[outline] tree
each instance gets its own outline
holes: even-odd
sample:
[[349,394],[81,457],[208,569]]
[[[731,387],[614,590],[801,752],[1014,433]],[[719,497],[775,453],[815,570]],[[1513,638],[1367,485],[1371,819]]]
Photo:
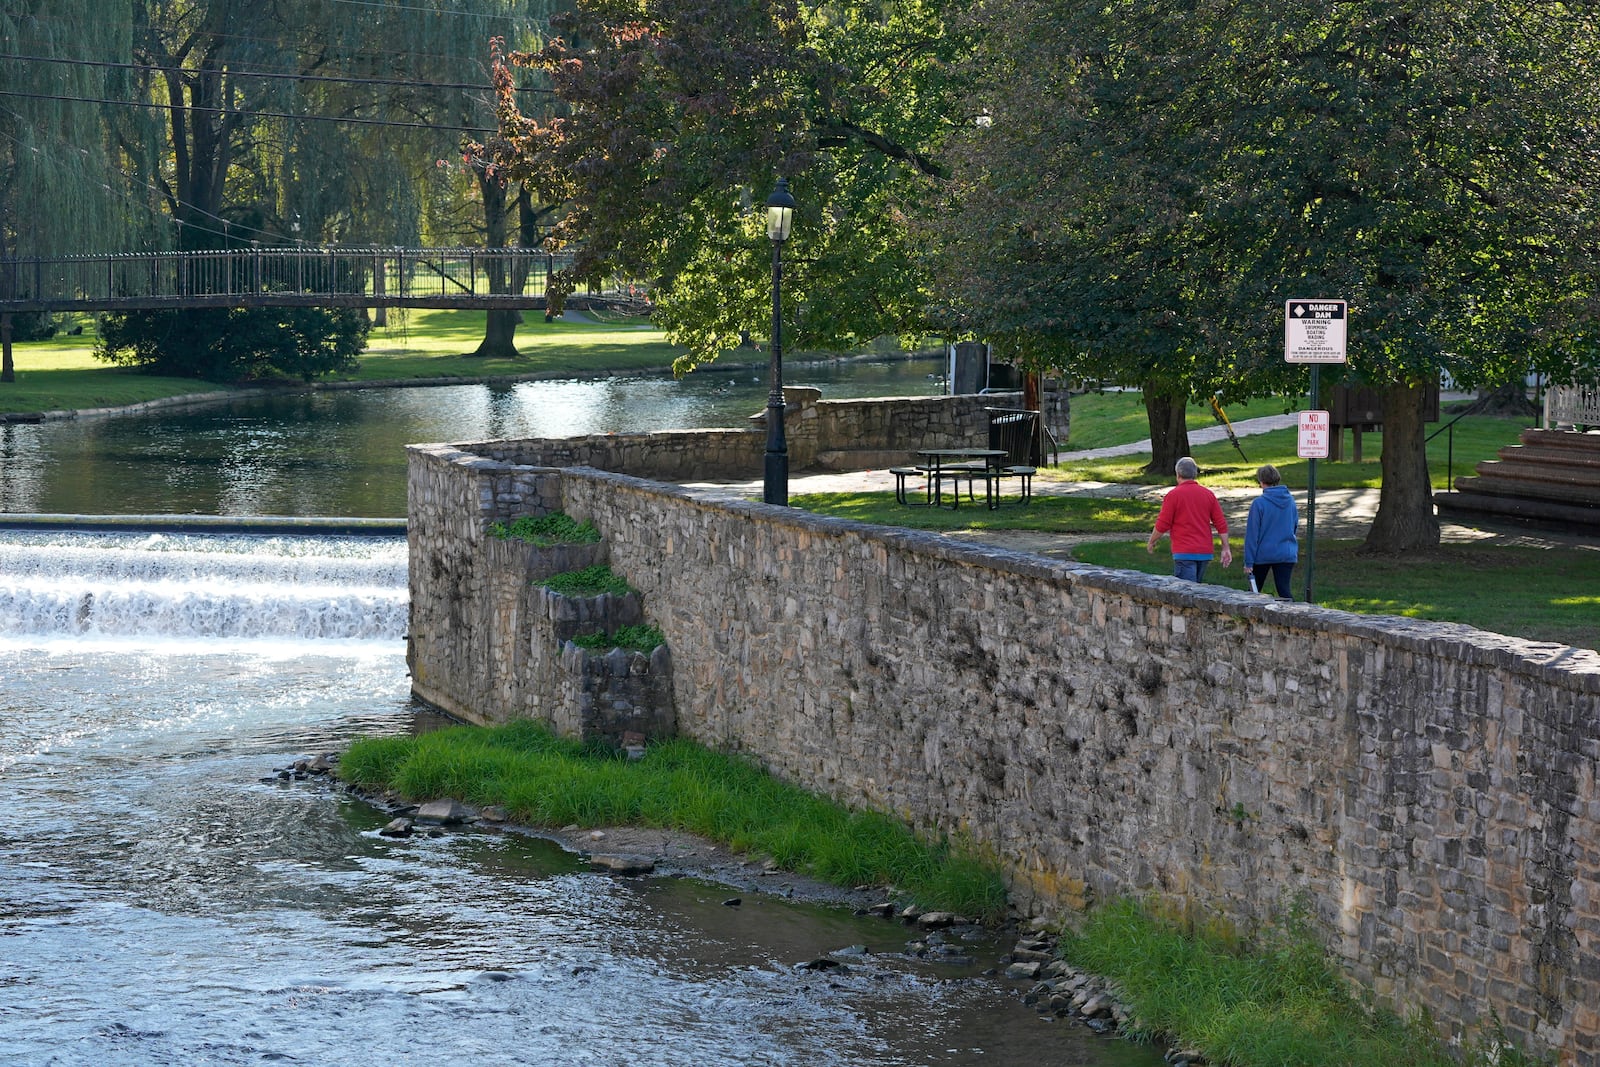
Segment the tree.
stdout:
[[[7,59],[0,119],[0,260],[46,254],[57,255],[136,245],[151,236],[156,216],[148,197],[126,185],[115,143],[108,137],[102,106],[91,101],[130,99],[133,88],[125,71],[84,63],[119,47],[131,31],[132,3],[125,0],[14,0],[0,7],[0,39],[16,58]],[[0,382],[15,381],[9,333],[0,365]],[[0,271],[0,289],[8,290],[17,280],[11,271]]]
[[[1097,337],[1168,339],[1151,347],[1180,367],[1196,393],[1215,386],[1241,396],[1281,387],[1283,300],[1300,295],[1348,298],[1353,371],[1385,391],[1384,487],[1367,548],[1392,553],[1437,543],[1423,443],[1422,400],[1442,369],[1464,384],[1501,380],[1531,365],[1570,371],[1597,363],[1596,282],[1600,269],[1600,111],[1594,70],[1600,15],[1587,6],[1417,0],[1328,4],[1313,13],[1260,1],[1201,0],[1176,13],[1125,2],[1097,5],[1000,0],[984,10],[1009,21],[1008,33],[1062,45],[1037,76],[1015,85],[993,84],[994,127],[967,132],[956,188],[975,200],[1014,190],[1028,206],[1002,233],[1000,258],[1028,254],[1048,277],[1025,292],[1055,306],[1016,318],[1056,330],[1080,348]],[[1058,149],[1033,162],[1016,150],[988,152],[1021,136],[989,138],[1014,112],[1042,117],[1060,109]],[[982,259],[970,273],[1009,267]]]
[[580,0],[575,11],[552,21],[563,34],[536,53],[511,55],[512,62],[544,70],[565,112],[545,122],[528,121],[502,91],[500,132],[485,150],[511,180],[529,182],[543,200],[568,204],[554,236],[573,245],[577,260],[564,284],[619,274],[650,280],[657,319],[690,354],[679,362],[683,370],[736,346],[745,331],[764,333],[770,310],[770,251],[757,215],[777,176],[789,178],[799,204],[785,278],[785,334],[799,347],[853,346],[882,335],[924,332],[926,276],[904,220],[929,197],[948,105],[958,96],[952,63],[964,45],[945,31],[938,0],[864,0],[810,5],[781,0]]

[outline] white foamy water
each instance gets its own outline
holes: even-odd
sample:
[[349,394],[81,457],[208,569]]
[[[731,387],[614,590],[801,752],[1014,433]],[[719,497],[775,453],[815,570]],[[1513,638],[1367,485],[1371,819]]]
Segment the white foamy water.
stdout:
[[396,642],[404,637],[407,611],[406,546],[399,538],[364,538],[120,533],[0,532],[0,645],[169,647],[175,653],[256,645],[278,647],[335,642]]

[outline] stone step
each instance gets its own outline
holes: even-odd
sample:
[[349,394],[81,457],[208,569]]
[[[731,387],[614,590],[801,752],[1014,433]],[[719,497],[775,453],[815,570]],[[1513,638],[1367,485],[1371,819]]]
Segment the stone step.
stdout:
[[1541,485],[1553,484],[1600,487],[1600,463],[1591,467],[1566,464],[1555,464],[1539,462],[1528,462],[1521,455],[1507,456],[1503,459],[1480,462],[1476,468],[1478,476],[1502,479],[1518,479]]
[[1592,451],[1545,446],[1541,444],[1537,446],[1521,445],[1504,447],[1499,452],[1499,458],[1503,460],[1550,466],[1569,467],[1580,470],[1591,469],[1600,470],[1600,449]]
[[1434,499],[1441,516],[1465,518],[1486,517],[1512,520],[1543,528],[1562,529],[1592,535],[1600,532],[1600,508],[1512,496],[1502,496],[1484,493],[1459,491],[1454,493],[1436,493]]
[[1557,481],[1533,481],[1522,476],[1503,477],[1496,473],[1490,472],[1471,477],[1457,478],[1455,486],[1458,492],[1497,497],[1516,497],[1557,502],[1600,509],[1600,484],[1581,484]]
[[1552,448],[1558,448],[1575,452],[1600,453],[1600,432],[1579,433],[1572,431],[1548,430],[1537,428],[1531,428],[1521,432],[1519,438],[1524,445]]

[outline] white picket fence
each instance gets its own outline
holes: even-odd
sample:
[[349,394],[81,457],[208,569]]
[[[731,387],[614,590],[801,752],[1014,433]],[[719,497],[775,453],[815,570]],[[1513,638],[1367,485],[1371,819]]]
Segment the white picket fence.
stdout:
[[1544,403],[1543,428],[1548,429],[1568,426],[1600,428],[1600,385],[1580,386],[1551,386],[1546,390]]

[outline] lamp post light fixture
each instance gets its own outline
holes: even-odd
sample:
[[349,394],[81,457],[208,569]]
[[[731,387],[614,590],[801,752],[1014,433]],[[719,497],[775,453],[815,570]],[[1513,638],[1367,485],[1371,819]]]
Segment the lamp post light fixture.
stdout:
[[764,503],[786,506],[788,502],[788,453],[784,426],[785,403],[782,379],[781,344],[781,301],[780,297],[782,266],[781,253],[782,244],[789,236],[795,204],[786,179],[780,178],[766,205],[768,234],[773,246],[770,387],[767,408],[767,438],[764,472]]

